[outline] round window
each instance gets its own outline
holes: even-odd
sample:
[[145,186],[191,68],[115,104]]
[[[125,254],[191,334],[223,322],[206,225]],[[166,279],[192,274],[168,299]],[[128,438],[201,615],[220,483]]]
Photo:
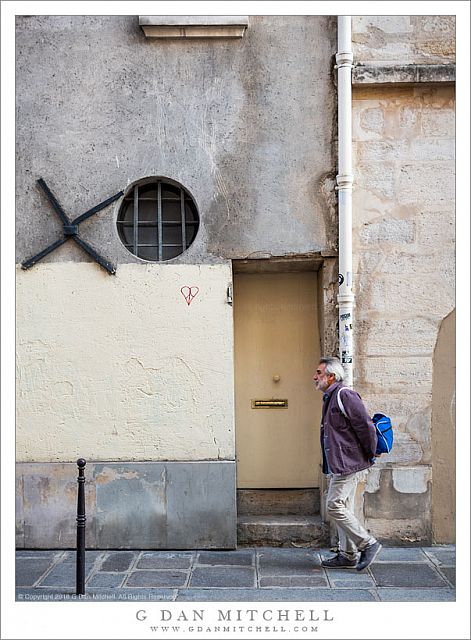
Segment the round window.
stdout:
[[199,227],[199,218],[196,206],[190,194],[178,183],[167,180],[155,179],[135,184],[125,196],[118,215],[117,223],[119,236],[125,247],[134,255],[144,260],[161,262],[172,259],[181,254],[191,245],[195,238]]

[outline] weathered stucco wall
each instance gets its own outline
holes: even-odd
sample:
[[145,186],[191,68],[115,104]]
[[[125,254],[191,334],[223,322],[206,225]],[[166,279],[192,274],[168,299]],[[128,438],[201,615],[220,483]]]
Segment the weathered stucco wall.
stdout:
[[[335,16],[252,16],[244,38],[173,40],[146,39],[135,16],[18,16],[16,39],[17,61],[17,260],[21,262],[57,238],[62,226],[34,181],[42,176],[67,211],[78,215],[145,176],[164,176],[178,181],[192,193],[201,215],[200,231],[191,249],[173,261],[179,263],[219,262],[223,258],[245,257],[258,252],[277,255],[321,250],[332,244],[335,236],[334,145],[336,106],[331,62],[336,43]],[[115,212],[108,208],[81,225],[79,232],[111,262],[139,262],[121,245],[115,227]],[[84,261],[84,254],[69,242],[47,257],[45,261]]]
[[[70,545],[70,528],[64,521],[64,511],[71,507],[70,495],[61,500],[62,482],[73,469],[60,466],[84,456],[93,475],[96,462],[124,465],[113,482],[96,475],[97,500],[90,504],[93,533],[89,543],[110,547],[234,547],[236,539],[232,308],[227,304],[226,291],[231,278],[230,259],[318,252],[336,244],[336,218],[334,185],[336,105],[332,63],[336,40],[334,16],[252,16],[244,38],[148,40],[135,16],[17,16],[16,113],[17,117],[16,236],[17,263],[21,263],[62,237],[62,224],[35,181],[42,177],[72,219],[144,177],[167,177],[180,183],[192,194],[200,215],[200,228],[194,243],[184,254],[163,265],[148,263],[131,255],[120,242],[116,226],[120,200],[81,224],[80,236],[118,269],[111,277],[70,240],[28,271],[17,270],[17,359],[18,545],[60,547]],[[184,286],[200,287],[189,307],[179,289]],[[39,506],[48,530],[34,527]],[[164,502],[167,489],[173,500]],[[141,500],[146,508],[134,508]]]
[[[232,276],[229,265],[120,265],[115,276],[110,276],[97,265],[72,262],[40,265],[26,272],[19,269],[17,275],[17,461],[74,461],[79,457],[94,460],[196,460],[234,459],[233,357],[232,307],[226,302],[226,290]],[[198,287],[199,291],[188,306],[180,290],[184,286]]]
[[455,16],[421,15],[387,15],[385,16],[354,16],[352,22],[352,38],[354,46],[356,60],[360,60],[364,64],[371,63],[388,64],[443,64],[454,60],[455,54]]

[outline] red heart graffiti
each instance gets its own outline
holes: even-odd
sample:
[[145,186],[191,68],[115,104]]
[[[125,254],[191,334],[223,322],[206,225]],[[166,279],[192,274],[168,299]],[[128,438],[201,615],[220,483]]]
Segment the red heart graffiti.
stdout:
[[181,292],[187,303],[187,305],[190,305],[192,301],[199,291],[199,288],[196,286],[188,287],[190,286],[185,286],[181,288]]

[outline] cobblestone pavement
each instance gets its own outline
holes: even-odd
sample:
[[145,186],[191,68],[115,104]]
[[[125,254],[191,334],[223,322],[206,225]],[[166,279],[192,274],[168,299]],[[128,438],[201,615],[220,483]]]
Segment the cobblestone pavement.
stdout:
[[54,600],[119,601],[263,601],[455,601],[455,546],[448,545],[425,547],[384,547],[375,563],[365,571],[324,569],[321,565],[321,558],[333,555],[326,549],[270,548],[263,547],[246,548],[230,551],[140,551],[108,551],[86,551],[86,596],[75,596],[76,551],[52,550],[17,550],[16,555],[16,601]]

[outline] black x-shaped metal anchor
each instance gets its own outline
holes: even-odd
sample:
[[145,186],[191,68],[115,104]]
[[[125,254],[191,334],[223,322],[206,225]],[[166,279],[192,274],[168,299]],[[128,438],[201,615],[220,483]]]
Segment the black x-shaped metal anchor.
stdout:
[[79,237],[78,232],[78,225],[82,222],[109,205],[123,195],[123,190],[87,211],[71,221],[66,214],[54,195],[41,177],[37,182],[44,192],[53,208],[59,216],[64,225],[63,229],[64,237],[58,240],[36,255],[22,263],[22,268],[27,269],[31,267],[40,260],[71,238],[81,247],[97,262],[111,274],[115,274],[116,270],[114,266],[99,255],[91,246]]

